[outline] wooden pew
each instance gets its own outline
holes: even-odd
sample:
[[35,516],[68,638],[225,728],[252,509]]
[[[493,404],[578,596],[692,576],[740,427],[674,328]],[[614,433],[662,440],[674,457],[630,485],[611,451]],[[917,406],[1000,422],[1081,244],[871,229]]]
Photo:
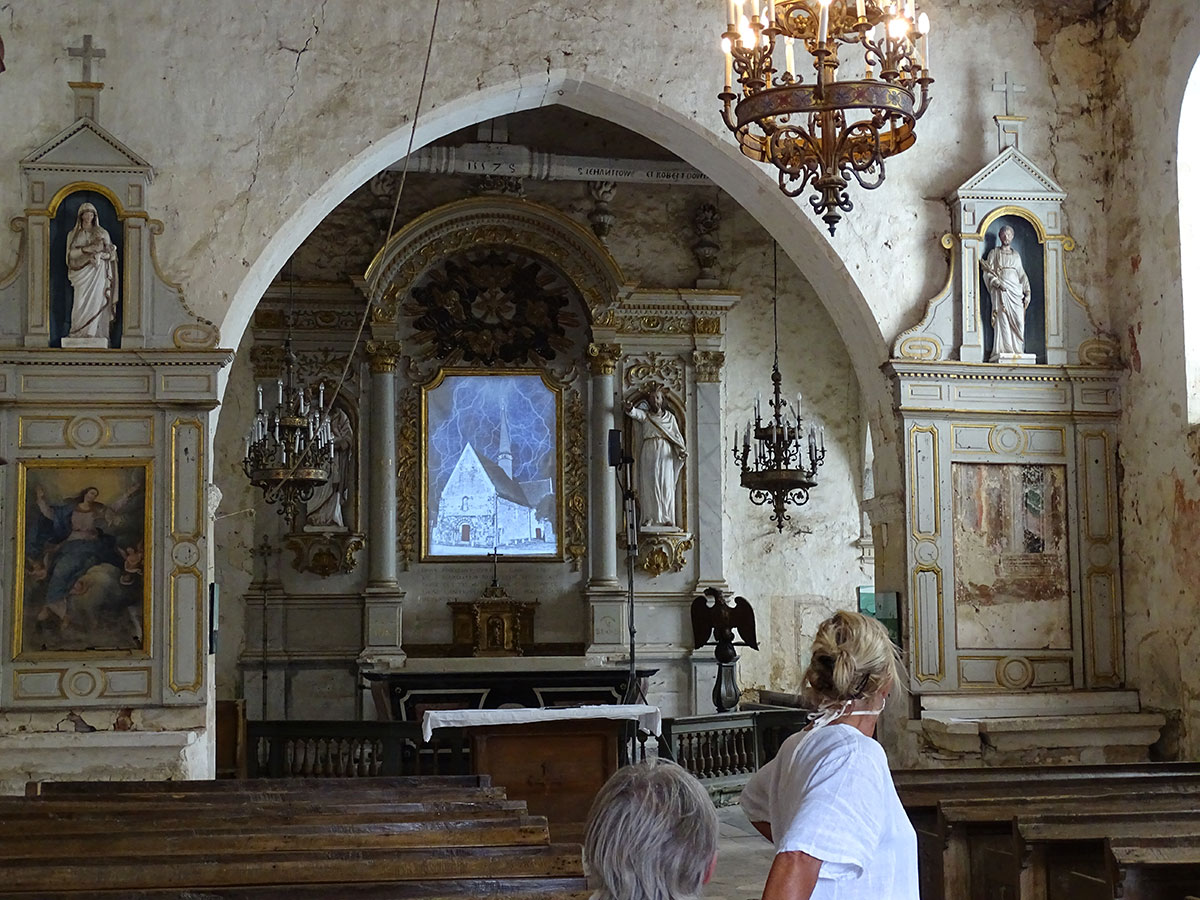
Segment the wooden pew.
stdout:
[[173,888],[200,891],[215,887],[274,886],[301,884],[339,885],[366,882],[470,878],[529,878],[583,876],[578,845],[552,845],[521,847],[473,847],[367,850],[322,850],[310,852],[271,852],[218,860],[204,855],[177,856],[164,860],[153,857],[153,843],[140,855],[67,861],[53,858],[34,857],[6,861],[0,893],[56,890],[61,898],[81,890],[127,890]]
[[1024,900],[1046,900],[1049,884],[1048,857],[1056,857],[1061,867],[1079,864],[1079,857],[1060,857],[1061,847],[1056,845],[1052,854],[1048,849],[1049,837],[1025,843],[1020,838],[1020,826],[1026,819],[1055,815],[1073,817],[1079,828],[1061,838],[1066,843],[1092,839],[1095,865],[1084,869],[1098,869],[1102,864],[1102,844],[1108,822],[1137,808],[1145,814],[1148,828],[1154,815],[1173,816],[1180,821],[1200,819],[1200,796],[1187,792],[1172,792],[1157,794],[1111,792],[1027,798],[983,798],[942,802],[938,808],[939,830],[943,840],[943,896],[947,898],[1004,896]]
[[145,785],[122,784],[115,792],[78,784],[42,785],[28,798],[0,798],[0,897],[57,898],[114,897],[177,898],[187,890],[205,896],[263,898],[435,898],[494,897],[508,900],[587,897],[579,845],[551,844],[545,819],[528,815],[524,803],[509,800],[485,778],[374,779],[354,785],[344,782],[254,784],[250,793],[238,793],[222,783]]
[[1181,900],[1200,889],[1200,840],[1194,836],[1152,837],[1114,838],[1107,841],[1109,872],[1109,886],[1113,897],[1121,897],[1125,900]]
[[[117,895],[107,891],[81,891],[68,894],[70,900],[198,900],[465,900],[589,900],[591,891],[580,887],[578,878],[543,878],[532,884],[529,879],[484,878],[447,881],[420,880],[405,882],[361,883],[335,885],[333,895],[329,884],[263,887],[208,888],[200,892],[171,889],[122,891]],[[62,895],[51,892],[16,892],[4,895],[5,900],[58,900]]]
[[[1005,797],[1015,799],[1041,797],[1070,797],[1101,791],[1134,790],[1152,794],[1200,790],[1200,764],[1192,763],[1097,766],[1069,766],[893,770],[893,780],[918,836],[920,888],[923,900],[946,900],[943,885],[948,882],[963,885],[969,877],[969,862],[964,862],[961,846],[955,853],[944,853],[944,836],[939,829],[937,811],[938,801],[976,797]],[[950,895],[948,900],[962,900],[958,896]]]
[[489,788],[493,787],[490,775],[431,775],[427,776],[397,776],[356,779],[308,778],[280,779],[276,778],[207,780],[151,781],[33,781],[26,784],[25,796],[101,796],[109,798],[133,794],[201,794],[208,796],[215,794],[279,793],[325,794],[338,793],[364,794],[389,790],[407,792],[437,788]]
[[1188,841],[1200,847],[1200,814],[1193,810],[1152,810],[1134,808],[1118,812],[1057,813],[1044,815],[1019,815],[1014,823],[1018,856],[1024,864],[1044,866],[1047,900],[1110,900],[1116,896],[1109,856],[1105,852],[1105,840],[1138,841],[1168,838]]

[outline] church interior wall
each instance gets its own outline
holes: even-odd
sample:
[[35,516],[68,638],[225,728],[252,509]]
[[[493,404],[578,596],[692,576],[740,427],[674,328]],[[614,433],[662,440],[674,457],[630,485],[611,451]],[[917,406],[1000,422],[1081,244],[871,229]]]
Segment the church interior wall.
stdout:
[[1179,713],[1179,728],[1168,730],[1162,752],[1194,759],[1200,752],[1200,633],[1196,587],[1200,580],[1196,549],[1200,542],[1200,445],[1188,420],[1188,393],[1184,303],[1197,303],[1182,293],[1182,271],[1188,246],[1181,252],[1179,222],[1180,205],[1194,206],[1198,197],[1178,195],[1179,116],[1184,89],[1196,64],[1200,37],[1200,11],[1192,4],[1162,4],[1118,4],[1118,15],[1106,25],[1105,39],[1110,49],[1112,97],[1107,125],[1112,137],[1111,179],[1105,205],[1112,243],[1106,270],[1127,368],[1126,396],[1120,430],[1122,475],[1122,551],[1126,583],[1126,654],[1130,680],[1142,689],[1147,705]]
[[[940,4],[935,25],[956,38],[939,44],[934,105],[922,123],[917,151],[890,164],[884,188],[855,195],[856,208],[831,242],[821,236],[802,201],[782,201],[768,176],[738,157],[716,111],[721,67],[715,39],[719,9],[706,16],[681,0],[614,14],[565,15],[548,30],[543,12],[513,0],[443,10],[418,145],[486,115],[556,99],[584,105],[606,98],[610,113],[655,124],[646,133],[710,173],[775,234],[813,288],[804,303],[828,310],[821,327],[848,351],[840,361],[861,380],[860,406],[877,434],[881,492],[898,490],[899,455],[886,380],[875,372],[892,337],[915,322],[947,271],[937,238],[950,227],[944,195],[991,157],[1000,98],[988,86],[1008,71],[1027,88],[1017,106],[1028,119],[1025,148],[1068,190],[1067,227],[1079,244],[1070,261],[1072,281],[1101,326],[1119,335],[1129,368],[1121,427],[1122,511],[1128,676],[1150,705],[1184,711],[1179,752],[1195,757],[1200,747],[1200,649],[1194,612],[1200,504],[1194,436],[1189,451],[1175,160],[1179,101],[1200,41],[1200,12],[1190,3],[1115,0],[1098,19],[1045,13],[1030,0],[1000,5],[971,0]],[[237,447],[248,417],[249,375],[241,336],[251,309],[297,244],[357,184],[402,153],[426,37],[416,4],[273,4],[252,18],[236,0],[203,4],[60,4],[11,10],[5,34],[8,70],[0,79],[0,134],[11,136],[0,145],[0,215],[20,214],[18,161],[69,117],[66,46],[86,29],[111,46],[103,70],[105,123],[159,165],[153,214],[165,222],[158,259],[199,312],[224,325],[224,344],[242,344],[219,416],[215,481],[226,491],[222,513],[243,509],[251,496],[236,470]],[[811,633],[809,597],[827,596],[807,580],[792,544],[769,552],[787,559],[773,580],[779,592],[768,617],[778,642],[788,630]],[[736,421],[748,408],[765,360],[732,339],[728,362],[729,416]],[[248,578],[247,519],[228,518],[217,529],[218,564],[228,539],[227,600]],[[845,450],[845,505],[829,521],[852,536],[857,420],[832,442]],[[674,249],[652,254],[649,242],[620,250],[630,272],[656,273],[678,262]],[[241,643],[227,602],[218,667],[218,688],[233,684],[230,650]],[[768,553],[769,540],[757,538],[731,553],[731,582]],[[737,309],[730,336],[760,333],[763,294]],[[787,675],[745,652],[747,681],[767,683]],[[854,389],[840,386],[825,401],[831,410],[855,407]],[[748,517],[727,523],[727,547],[754,533]],[[18,242],[0,240],[0,272],[14,264]],[[801,387],[820,378],[794,360]],[[712,48],[710,68],[696,67],[698,48]],[[848,549],[838,579],[855,573]],[[837,451],[824,468],[832,485]],[[816,545],[819,530],[797,545]]]

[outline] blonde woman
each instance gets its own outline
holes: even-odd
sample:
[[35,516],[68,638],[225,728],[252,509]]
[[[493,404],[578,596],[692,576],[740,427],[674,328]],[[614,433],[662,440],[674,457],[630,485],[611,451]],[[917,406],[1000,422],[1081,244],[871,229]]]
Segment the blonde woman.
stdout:
[[621,768],[603,785],[590,810],[584,842],[584,859],[593,900],[697,900],[715,871],[719,825],[712,801],[698,780],[678,765],[661,759],[653,759]]
[[901,672],[895,649],[882,623],[854,612],[840,611],[819,625],[803,687],[818,711],[808,728],[785,741],[776,757],[753,777],[741,795],[741,803],[752,824],[777,847],[762,900],[918,900],[916,835],[897,796],[883,749],[873,738],[878,718]]

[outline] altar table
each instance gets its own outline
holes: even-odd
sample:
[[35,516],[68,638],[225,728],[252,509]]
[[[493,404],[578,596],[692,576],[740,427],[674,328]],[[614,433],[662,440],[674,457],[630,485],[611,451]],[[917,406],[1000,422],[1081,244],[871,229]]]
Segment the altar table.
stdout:
[[477,710],[427,710],[421,723],[427,742],[437,727],[469,728],[473,773],[491,775],[495,785],[506,787],[509,798],[526,801],[530,813],[547,817],[555,840],[581,840],[585,819],[598,790],[617,769],[623,721],[636,721],[641,729],[656,735],[661,734],[661,714],[658,707],[636,704],[535,709]]

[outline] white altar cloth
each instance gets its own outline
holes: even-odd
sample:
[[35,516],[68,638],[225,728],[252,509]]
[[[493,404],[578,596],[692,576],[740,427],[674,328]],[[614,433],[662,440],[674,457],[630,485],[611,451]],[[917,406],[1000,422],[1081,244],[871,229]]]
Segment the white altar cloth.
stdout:
[[570,707],[491,709],[425,710],[422,722],[423,737],[426,742],[431,741],[433,729],[441,727],[467,727],[487,725],[501,725],[581,719],[626,719],[637,720],[640,728],[657,736],[661,735],[661,712],[658,707],[641,704],[613,704]]

